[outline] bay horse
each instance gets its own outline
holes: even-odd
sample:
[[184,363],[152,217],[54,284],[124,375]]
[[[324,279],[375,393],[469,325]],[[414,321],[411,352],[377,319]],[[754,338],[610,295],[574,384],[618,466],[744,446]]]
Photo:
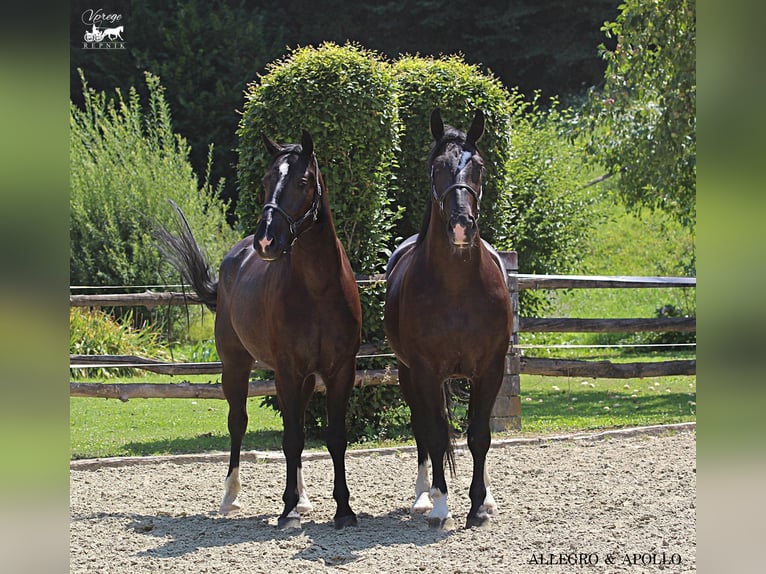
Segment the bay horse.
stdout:
[[[440,111],[436,108],[430,116],[430,129],[434,140],[428,160],[431,185],[431,198],[420,233],[404,241],[390,257],[386,271],[385,332],[397,358],[399,385],[411,412],[411,426],[417,444],[418,464],[416,499],[411,508],[413,512],[428,512],[429,527],[449,528],[454,522],[448,509],[445,458],[454,476],[454,447],[451,436],[446,385],[451,377],[470,380],[467,438],[473,461],[473,473],[469,493],[471,504],[465,528],[486,525],[497,506],[488,487],[486,457],[491,441],[489,418],[503,378],[505,358],[512,331],[512,314],[505,268],[498,254],[480,235],[478,226],[484,164],[476,143],[484,132],[484,114],[477,110],[467,134],[443,123]],[[429,456],[432,469],[432,481],[429,490],[428,477]]]
[[266,202],[254,233],[238,242],[223,258],[217,278],[194,239],[182,212],[177,207],[179,235],[159,229],[160,249],[207,306],[215,312],[215,343],[222,362],[222,389],[229,406],[228,425],[232,445],[221,510],[224,514],[240,510],[240,451],[248,420],[246,405],[250,373],[256,360],[274,371],[277,397],[283,420],[282,448],[286,459],[286,485],[283,496],[284,508],[278,520],[278,528],[301,528],[300,515],[312,511],[302,474],[301,456],[305,442],[305,411],[319,379],[326,387],[328,422],[326,443],[334,465],[333,495],[338,507],[333,521],[337,529],[357,524],[357,517],[350,507],[345,468],[346,437],[345,416],[356,373],[356,357],[361,341],[361,305],[354,275],[345,251],[336,234],[327,192],[316,158],[312,136],[304,129],[300,144],[278,144],[262,134],[263,142],[272,159],[263,179]]

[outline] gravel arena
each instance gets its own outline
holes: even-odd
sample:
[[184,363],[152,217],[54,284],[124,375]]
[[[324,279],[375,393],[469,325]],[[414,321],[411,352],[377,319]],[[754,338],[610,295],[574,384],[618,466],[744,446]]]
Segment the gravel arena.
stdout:
[[282,454],[242,451],[242,512],[226,518],[218,513],[229,454],[71,461],[70,466],[70,573],[203,573],[212,572],[283,573],[343,572],[472,574],[481,573],[696,573],[696,425],[685,424],[543,438],[494,439],[488,458],[492,489],[499,508],[488,527],[465,529],[472,458],[464,444],[458,444],[455,478],[448,475],[449,505],[457,527],[442,531],[429,529],[425,516],[409,514],[417,468],[414,447],[347,452],[347,472],[352,507],[359,517],[359,526],[337,531],[333,528],[332,464],[326,451],[304,452],[303,470],[314,511],[303,518],[302,530],[279,531],[275,524],[282,507],[285,469]]

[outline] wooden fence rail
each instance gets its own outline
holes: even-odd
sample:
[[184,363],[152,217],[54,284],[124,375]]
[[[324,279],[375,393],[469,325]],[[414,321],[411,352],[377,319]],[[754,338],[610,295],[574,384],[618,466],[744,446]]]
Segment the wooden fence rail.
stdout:
[[[621,288],[696,288],[696,278],[676,277],[577,276],[519,274],[516,252],[501,252],[509,272],[509,291],[514,311],[514,333],[509,345],[504,380],[493,411],[492,429],[521,428],[520,374],[594,378],[633,378],[696,374],[696,360],[619,363],[607,361],[592,361],[549,359],[522,356],[518,347],[518,332],[696,332],[696,318],[684,317],[587,319],[573,318],[531,318],[519,316],[518,292],[526,289]],[[132,398],[223,398],[221,385],[217,383],[202,384],[185,382],[164,384],[122,383],[90,383],[70,382],[70,396],[114,398],[126,401]],[[221,362],[187,363],[170,363],[133,356],[112,356],[70,355],[70,366],[74,368],[99,367],[128,367],[172,375],[221,374]],[[197,295],[190,293],[146,291],[139,293],[90,294],[70,294],[70,307],[100,307],[143,306],[200,304]],[[356,385],[397,384],[397,369],[357,371]],[[276,391],[274,381],[250,381],[249,396],[273,395]],[[386,354],[387,350],[364,344],[357,358]],[[385,281],[384,275],[357,275],[359,284]],[[269,369],[267,365],[258,362],[254,368]],[[323,385],[317,384],[317,391],[324,391]]]

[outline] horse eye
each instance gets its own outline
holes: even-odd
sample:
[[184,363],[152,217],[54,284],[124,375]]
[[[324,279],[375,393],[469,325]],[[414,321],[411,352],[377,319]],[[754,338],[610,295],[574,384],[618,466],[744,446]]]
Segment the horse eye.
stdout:
[[300,180],[299,184],[302,188],[307,186],[308,184],[308,178],[305,176],[303,176]]

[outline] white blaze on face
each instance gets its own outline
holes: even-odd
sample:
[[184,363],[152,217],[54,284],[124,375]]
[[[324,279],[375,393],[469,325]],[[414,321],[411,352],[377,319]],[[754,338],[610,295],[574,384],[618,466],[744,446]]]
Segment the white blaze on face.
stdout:
[[[289,163],[285,161],[278,166],[279,178],[274,188],[274,192],[270,202],[279,205],[279,197],[284,187],[289,171]],[[267,239],[272,219],[271,213],[269,214],[264,231],[263,237],[258,241],[263,251],[272,243],[273,239]]]

